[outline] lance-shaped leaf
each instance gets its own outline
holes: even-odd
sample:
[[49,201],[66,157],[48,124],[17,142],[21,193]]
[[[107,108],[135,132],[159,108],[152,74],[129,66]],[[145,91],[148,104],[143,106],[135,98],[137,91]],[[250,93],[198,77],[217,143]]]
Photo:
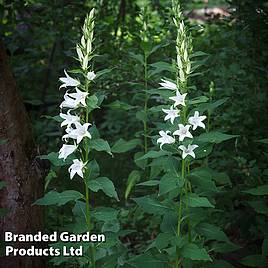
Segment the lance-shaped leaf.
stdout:
[[140,139],[134,139],[127,141],[121,138],[112,146],[111,151],[114,153],[123,153],[129,151],[133,149],[138,145],[141,143]]
[[181,253],[184,258],[187,258],[192,260],[201,261],[212,261],[212,260],[205,249],[203,248],[199,248],[196,244],[190,243],[188,244],[186,244],[182,249]]
[[256,196],[263,195],[268,195],[268,185],[261,185],[263,186],[259,186],[255,188],[252,188],[248,190],[242,191],[245,193],[247,193],[253,195],[258,195]]
[[119,201],[119,199],[113,183],[109,178],[105,177],[100,177],[98,178],[93,180],[89,180],[87,183],[88,186],[90,190],[94,191],[92,192],[97,192],[100,190],[101,190],[108,196],[114,198],[118,201]]
[[108,142],[102,139],[98,138],[98,139],[89,140],[88,142],[90,150],[91,149],[93,149],[97,151],[104,151],[111,155],[112,155],[111,150],[111,149]]
[[125,193],[125,199],[127,199],[132,189],[135,185],[140,179],[140,172],[136,170],[133,170],[129,175],[127,182],[127,187]]
[[145,197],[133,198],[133,199],[145,212],[153,214],[157,214],[161,215],[165,214],[168,210],[171,210],[171,208],[165,204],[162,203],[155,199],[154,199],[150,196],[143,196]]
[[214,205],[211,204],[209,200],[205,197],[201,197],[193,193],[189,193],[191,194],[188,194],[188,205],[191,207],[203,207],[214,208]]
[[60,206],[66,204],[67,202],[74,201],[84,198],[84,197],[80,192],[72,190],[68,190],[60,193],[55,191],[51,191],[45,194],[46,195],[42,198],[41,198],[34,202],[34,205],[55,205]]
[[210,131],[212,132],[204,133],[203,133],[196,138],[196,141],[205,142],[216,143],[220,143],[227,140],[240,136],[238,135],[231,135],[227,134],[217,131]]

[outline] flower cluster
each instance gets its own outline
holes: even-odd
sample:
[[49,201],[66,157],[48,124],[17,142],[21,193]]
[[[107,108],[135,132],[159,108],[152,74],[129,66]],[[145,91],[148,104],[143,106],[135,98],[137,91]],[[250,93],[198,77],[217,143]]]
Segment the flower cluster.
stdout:
[[[198,111],[195,111],[194,115],[189,117],[187,122],[188,123],[184,124],[178,123],[178,129],[173,132],[171,137],[171,131],[165,131],[161,130],[159,133],[161,137],[157,141],[157,143],[160,143],[160,149],[165,144],[172,144],[176,141],[175,136],[178,136],[178,141],[183,142],[187,138],[192,140],[193,136],[190,130],[195,130],[199,127],[205,129],[205,125],[203,122],[206,118],[206,116],[200,116]],[[161,80],[164,82],[160,84],[162,88],[176,90],[176,96],[168,98],[174,101],[173,105],[171,105],[170,109],[162,109],[166,115],[164,119],[165,121],[170,120],[171,124],[173,125],[176,118],[180,117],[180,110],[176,108],[180,105],[181,106],[186,106],[185,102],[185,98],[187,95],[187,93],[183,94],[180,93],[175,83],[165,80]],[[179,149],[182,150],[182,158],[184,159],[188,154],[194,158],[196,157],[194,151],[199,145],[194,145],[188,144],[188,146],[182,145],[179,146]]]
[[78,150],[80,143],[86,139],[91,139],[91,135],[88,128],[92,125],[88,121],[88,116],[87,99],[89,95],[88,89],[90,84],[97,75],[90,69],[89,63],[92,57],[92,48],[94,24],[94,8],[86,18],[83,28],[83,34],[81,39],[81,43],[77,45],[76,49],[78,57],[78,61],[80,62],[83,76],[84,83],[81,83],[78,79],[71,77],[64,69],[65,77],[60,77],[59,79],[61,83],[60,89],[63,88],[68,89],[65,93],[63,102],[60,105],[61,113],[60,111],[60,116],[63,120],[60,126],[65,128],[65,133],[62,138],[64,142],[59,152],[59,158],[65,161],[68,156],[76,152],[79,153],[79,157],[75,158],[68,170],[70,174],[71,180],[76,174],[83,178],[84,178],[84,170],[87,163],[86,151],[85,153],[82,148]]
[[[160,150],[164,144],[172,144],[176,141],[175,137],[178,137],[179,142],[182,142],[187,139],[193,139],[193,134],[189,131],[195,130],[199,127],[205,129],[205,125],[203,122],[207,117],[200,115],[198,111],[195,111],[193,116],[191,116],[187,119],[186,115],[187,109],[187,103],[185,102],[187,94],[187,79],[191,72],[191,63],[189,55],[192,50],[191,43],[191,39],[187,37],[182,15],[179,4],[173,2],[173,11],[175,15],[173,19],[177,29],[176,49],[177,55],[176,65],[177,75],[177,83],[162,79],[160,84],[161,88],[173,90],[176,95],[168,98],[174,102],[169,109],[161,109],[166,114],[164,119],[165,121],[170,120],[171,124],[173,125],[176,118],[180,118],[180,122],[178,125],[178,129],[174,131],[171,136],[171,131],[165,131],[161,130],[159,133],[161,137],[157,141],[160,145]],[[197,145],[188,143],[187,148],[183,143],[178,147],[182,152],[182,158],[184,159],[189,155],[195,158],[194,150],[199,146]]]

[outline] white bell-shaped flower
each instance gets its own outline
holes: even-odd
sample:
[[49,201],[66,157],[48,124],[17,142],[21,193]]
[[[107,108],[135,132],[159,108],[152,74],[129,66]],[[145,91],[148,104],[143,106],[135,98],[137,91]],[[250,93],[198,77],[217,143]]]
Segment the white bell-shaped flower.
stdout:
[[178,135],[179,137],[179,141],[183,141],[184,139],[188,137],[189,138],[193,138],[193,137],[189,130],[191,126],[192,125],[185,125],[185,126],[182,124],[177,125],[179,126],[179,129],[174,132],[173,135]]
[[80,176],[81,178],[85,177],[83,175],[83,169],[86,164],[81,161],[82,160],[75,159],[74,158],[73,163],[69,168],[68,170],[70,174],[70,179],[72,179],[75,175],[76,174]]
[[170,109],[162,109],[163,112],[167,114],[164,119],[166,121],[170,119],[170,121],[173,125],[175,118],[179,117],[179,114],[180,110],[172,108],[174,107],[172,106],[171,105]]
[[65,161],[66,159],[66,158],[76,150],[77,146],[75,145],[73,145],[63,144],[62,148],[60,149],[58,158],[61,159],[62,157]]
[[76,115],[72,115],[70,114],[70,110],[68,110],[67,113],[68,114],[60,113],[60,117],[65,120],[61,123],[61,127],[66,126],[67,126],[68,129],[72,124],[73,124],[77,122],[80,122],[80,118]]
[[177,95],[173,97],[169,97],[169,99],[173,100],[175,103],[174,102],[173,106],[176,107],[179,105],[185,106],[185,99],[187,95],[187,93],[181,94],[177,89],[176,94]]
[[195,155],[194,150],[199,146],[197,145],[190,145],[189,143],[188,147],[183,146],[185,145],[181,145],[180,144],[179,149],[182,150],[182,157],[184,160],[187,156],[188,155],[193,156],[191,157],[195,158]]
[[94,71],[91,71],[87,73],[87,79],[91,81],[96,77],[96,73],[95,75]]
[[70,87],[75,87],[79,85],[81,83],[76,79],[75,79],[68,75],[68,74],[65,69],[64,72],[66,76],[67,77],[60,77],[59,79],[61,83],[62,81],[62,86],[61,84],[60,88],[65,87],[63,88]]
[[200,127],[204,129],[205,129],[205,125],[202,121],[206,119],[206,116],[199,116],[199,112],[197,111],[195,111],[194,116],[189,117],[188,122],[193,126],[193,130],[194,130],[198,127]]
[[169,131],[165,131],[161,130],[159,133],[161,137],[157,139],[157,143],[160,143],[160,148],[162,151],[162,146],[165,144],[171,144],[175,142],[175,139],[171,136],[167,134],[172,133]]
[[163,88],[173,90],[177,90],[177,85],[174,83],[167,80],[161,79],[162,83],[159,83],[162,89]]

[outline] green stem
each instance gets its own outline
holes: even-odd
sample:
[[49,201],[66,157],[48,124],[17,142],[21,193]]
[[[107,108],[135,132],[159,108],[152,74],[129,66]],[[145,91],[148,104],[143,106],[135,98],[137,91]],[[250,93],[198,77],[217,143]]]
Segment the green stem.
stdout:
[[[86,220],[89,233],[91,230],[91,225],[90,208],[90,199],[89,190],[85,182],[86,201]],[[95,261],[95,249],[93,244],[91,245],[90,246],[91,263],[92,264],[88,267],[91,268],[96,268]]]
[[[90,205],[90,195],[88,187],[85,181],[84,180],[85,186],[86,204],[86,220],[89,233],[91,230],[91,224]],[[90,245],[91,264],[89,267],[90,268],[96,268],[95,259],[95,248],[93,244]],[[85,162],[87,163],[89,159],[89,149],[86,142],[85,143]],[[89,112],[87,108],[86,109],[85,123],[88,123],[89,121]],[[89,84],[87,79],[86,78],[85,87],[85,88],[88,93]]]
[[[190,181],[186,181],[186,188],[185,186],[186,194],[186,205],[187,217],[188,233],[188,241],[191,242],[191,223],[190,219],[189,206],[188,193],[191,193],[191,185]],[[190,172],[190,164],[188,161],[187,166],[187,174],[191,173]]]
[[144,121],[144,152],[147,153],[148,149],[147,130],[148,132],[147,123],[147,118],[148,100],[148,95],[147,91],[148,87],[148,79],[147,60],[147,56],[145,52],[144,54],[144,78],[145,94],[144,110],[146,117],[146,121]]
[[[180,236],[181,228],[182,210],[182,202],[183,192],[181,189],[180,194],[180,201],[178,213],[177,233],[178,239]],[[179,268],[181,267],[180,260],[179,248],[177,246],[176,251],[176,257],[175,268]],[[181,179],[184,180],[185,176],[185,161],[186,160],[182,159],[181,166]]]

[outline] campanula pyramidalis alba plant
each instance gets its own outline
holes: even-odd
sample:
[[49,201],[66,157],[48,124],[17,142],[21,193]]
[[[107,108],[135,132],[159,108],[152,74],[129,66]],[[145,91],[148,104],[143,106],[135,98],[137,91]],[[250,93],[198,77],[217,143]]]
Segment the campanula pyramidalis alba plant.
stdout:
[[[110,147],[107,141],[101,139],[94,121],[93,110],[99,109],[101,104],[105,97],[105,93],[95,90],[95,85],[99,77],[107,71],[104,70],[96,72],[93,68],[93,60],[96,55],[93,48],[94,34],[94,8],[86,17],[82,29],[82,36],[80,42],[76,46],[77,60],[79,64],[78,68],[74,70],[64,70],[64,76],[58,79],[61,83],[60,90],[64,90],[63,100],[59,106],[60,110],[59,116],[61,120],[61,126],[64,132],[62,136],[62,145],[59,150],[58,157],[59,161],[52,161],[55,165],[66,166],[68,171],[70,180],[77,180],[77,183],[84,185],[84,193],[72,190],[68,190],[61,193],[54,191],[48,192],[43,198],[36,201],[36,204],[43,205],[62,205],[70,201],[76,202],[73,211],[75,222],[70,231],[75,232],[86,232],[93,233],[100,232],[106,234],[106,238],[115,248],[119,243],[116,235],[119,231],[119,224],[117,220],[117,210],[108,207],[96,208],[93,207],[93,193],[102,190],[104,194],[117,200],[119,200],[112,181],[106,177],[99,177],[100,172],[100,168],[95,158],[95,151],[104,151],[112,155]],[[90,243],[83,245],[84,251],[84,257],[75,259],[75,263],[79,262],[81,267],[101,267],[108,261],[107,258],[116,251],[111,249],[111,245],[107,247],[104,240],[96,244]],[[100,248],[101,254],[97,253]],[[58,263],[57,258],[54,262]]]
[[[212,267],[218,261],[207,252],[213,251],[218,252],[214,247],[226,246],[230,248],[234,246],[225,234],[219,227],[207,222],[213,222],[212,215],[221,214],[215,210],[216,194],[220,192],[220,187],[217,187],[215,178],[222,176],[219,172],[208,167],[208,155],[212,152],[213,144],[227,140],[236,136],[226,134],[219,131],[209,131],[206,126],[207,117],[212,103],[207,103],[209,99],[189,83],[195,75],[195,70],[199,67],[195,57],[205,56],[203,52],[193,52],[192,39],[188,28],[185,24],[179,1],[173,0],[171,10],[172,18],[175,28],[176,40],[175,44],[176,50],[175,60],[170,65],[162,63],[161,69],[172,74],[172,79],[164,77],[159,79],[160,88],[152,91],[163,104],[157,106],[153,109],[160,112],[159,116],[163,121],[154,123],[158,128],[159,135],[152,138],[152,142],[160,147],[148,151],[141,159],[152,159],[150,166],[156,170],[148,181],[139,184],[140,187],[159,187],[158,194],[148,191],[149,195],[132,199],[147,213],[153,214],[153,222],[159,224],[159,233],[148,247],[145,254],[140,257],[145,260],[159,263],[160,267],[172,267],[177,268],[186,267]],[[213,245],[208,244],[211,239],[215,240]],[[213,260],[214,264],[209,266]]]

